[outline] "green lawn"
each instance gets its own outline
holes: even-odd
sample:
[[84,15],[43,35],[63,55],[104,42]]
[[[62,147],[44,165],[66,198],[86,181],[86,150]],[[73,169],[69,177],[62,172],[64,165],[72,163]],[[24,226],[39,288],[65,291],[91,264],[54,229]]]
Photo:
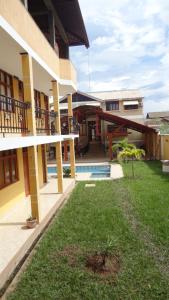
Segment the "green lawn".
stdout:
[[[169,187],[169,176],[161,174],[161,165],[157,162],[135,162],[136,172],[136,179],[126,178],[120,180],[96,182],[96,187],[86,188],[83,182],[78,184],[72,194],[67,204],[53,223],[37,247],[36,252],[16,288],[9,298],[19,300],[26,299],[66,299],[102,300],[111,299],[148,299],[169,299],[169,283],[167,271],[163,272],[158,256],[151,251],[153,244],[148,245],[149,241],[145,242],[141,234],[146,228],[159,252],[162,247],[167,249],[169,241],[167,234],[169,227],[168,217],[169,205],[168,191]],[[117,275],[107,277],[101,276],[88,270],[85,265],[87,256],[106,249],[109,240],[112,240],[111,255],[119,256],[120,269]],[[131,164],[124,164],[125,174],[130,174]]]
[[151,162],[144,163],[142,162],[135,162],[136,179],[132,181],[128,178],[131,174],[131,168],[130,164],[124,164],[123,167],[126,177],[123,183],[124,187],[128,190],[129,195],[129,199],[133,206],[137,215],[143,223],[149,227],[149,229],[154,236],[155,242],[165,246],[169,254],[169,175],[161,172],[161,162]]

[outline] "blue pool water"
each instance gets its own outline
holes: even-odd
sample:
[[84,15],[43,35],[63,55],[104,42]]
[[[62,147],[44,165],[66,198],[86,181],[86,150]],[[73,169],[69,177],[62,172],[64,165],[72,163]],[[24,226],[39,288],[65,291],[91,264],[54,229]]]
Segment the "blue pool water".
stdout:
[[[101,178],[110,177],[110,166],[108,165],[96,165],[92,166],[76,166],[76,173],[91,173],[91,177],[94,178]],[[57,168],[55,167],[48,167],[48,172],[49,174],[53,173],[57,173]],[[69,166],[65,166],[64,168],[69,168]]]

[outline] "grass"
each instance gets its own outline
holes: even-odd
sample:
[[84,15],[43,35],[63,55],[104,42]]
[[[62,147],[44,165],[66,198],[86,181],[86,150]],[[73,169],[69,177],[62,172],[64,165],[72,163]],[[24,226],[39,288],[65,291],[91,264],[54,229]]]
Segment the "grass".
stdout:
[[[7,299],[27,299],[55,299],[62,300],[86,299],[84,300],[103,299],[132,299],[136,300],[145,299],[149,300],[154,299],[169,299],[169,286],[167,277],[159,269],[153,256],[147,251],[147,247],[130,225],[130,223],[126,217],[122,205],[122,201],[129,201],[132,205],[137,218],[152,232],[155,243],[167,246],[168,242],[167,230],[168,226],[167,212],[169,204],[167,200],[168,194],[168,184],[169,176],[161,174],[159,163],[148,163],[138,162],[136,168],[136,179],[132,180],[128,178],[115,181],[104,181],[96,182],[96,187],[92,188],[86,188],[84,181],[78,184],[72,194],[67,204],[60,214],[54,221],[37,247],[36,252],[31,261],[27,269],[23,274],[15,290]],[[109,240],[113,241],[112,254],[120,256],[120,271],[116,277],[106,279],[101,277],[96,273],[89,272],[85,266],[85,259],[87,255],[106,248]],[[130,164],[124,166],[126,176],[130,171]],[[73,254],[73,265],[70,264],[70,259]]]
[[149,229],[152,233],[156,242],[165,246],[169,249],[169,185],[169,175],[161,172],[162,167],[160,162],[149,161],[151,162],[135,162],[136,179],[132,180],[128,178],[131,173],[131,168],[130,164],[124,164],[123,167],[126,177],[123,183],[124,187],[128,190],[129,194],[129,198],[134,208],[137,215],[142,222],[149,227]]

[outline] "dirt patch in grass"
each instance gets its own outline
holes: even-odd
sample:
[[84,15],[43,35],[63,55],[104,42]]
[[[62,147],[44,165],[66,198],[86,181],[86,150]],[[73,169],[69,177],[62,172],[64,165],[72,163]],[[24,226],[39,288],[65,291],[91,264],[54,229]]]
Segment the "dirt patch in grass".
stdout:
[[102,280],[114,281],[116,277],[120,270],[120,260],[119,255],[107,254],[100,252],[88,251],[87,253],[79,247],[78,246],[70,245],[72,246],[67,246],[56,254],[55,259],[63,258],[67,264],[71,267],[81,268],[85,271],[96,274]]
[[87,256],[86,262],[86,266],[89,270],[102,276],[103,277],[111,276],[115,277],[118,273],[120,270],[120,261],[119,256],[110,254],[109,255],[104,253],[96,253],[93,255]]

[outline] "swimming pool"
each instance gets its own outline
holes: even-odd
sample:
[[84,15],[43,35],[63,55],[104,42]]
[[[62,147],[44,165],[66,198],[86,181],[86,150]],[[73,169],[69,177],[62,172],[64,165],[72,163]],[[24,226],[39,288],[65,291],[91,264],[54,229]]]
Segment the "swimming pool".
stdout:
[[[103,178],[110,177],[110,165],[88,165],[82,166],[84,165],[78,165],[80,166],[76,166],[76,173],[91,173],[91,178]],[[52,166],[48,166],[48,174],[57,173],[57,168]],[[69,166],[64,166],[64,168],[69,168]]]

